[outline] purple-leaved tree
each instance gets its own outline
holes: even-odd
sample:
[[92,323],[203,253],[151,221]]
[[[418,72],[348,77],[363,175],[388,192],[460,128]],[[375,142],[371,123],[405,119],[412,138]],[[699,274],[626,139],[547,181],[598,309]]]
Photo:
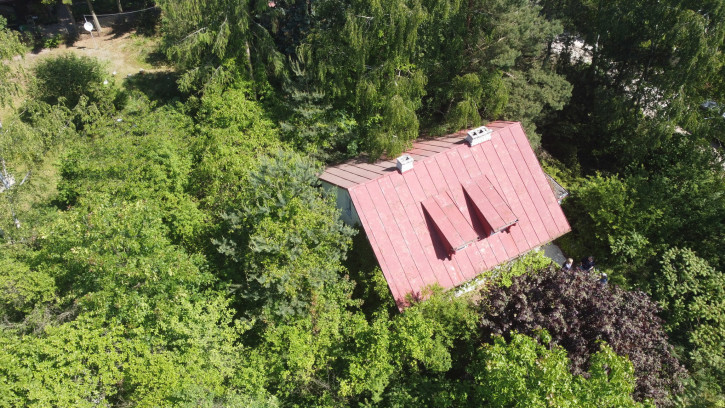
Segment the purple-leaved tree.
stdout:
[[642,291],[627,291],[615,285],[601,284],[595,276],[584,272],[573,273],[560,271],[550,267],[537,273],[524,275],[514,278],[511,287],[493,287],[486,290],[481,303],[482,321],[482,336],[487,340],[493,335],[499,334],[507,337],[514,331],[530,335],[540,329],[545,329],[550,333],[553,343],[561,346],[566,350],[571,361],[571,369],[574,374],[585,374],[588,368],[590,356],[600,350],[600,342],[605,341],[619,355],[628,356],[633,364],[637,381],[634,397],[638,400],[651,399],[658,407],[671,406],[671,396],[682,391],[682,381],[686,373],[676,357],[662,327],[662,320],[657,316],[658,306]]

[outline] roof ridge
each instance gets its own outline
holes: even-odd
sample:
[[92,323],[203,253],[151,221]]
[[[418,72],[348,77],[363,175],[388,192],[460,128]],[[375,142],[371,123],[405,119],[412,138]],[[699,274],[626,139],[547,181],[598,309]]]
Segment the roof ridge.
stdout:
[[[363,154],[346,161],[328,167],[318,176],[321,180],[345,189],[350,189],[359,185],[364,185],[374,180],[378,180],[391,174],[399,173],[394,165],[383,169],[381,163],[394,162],[396,158],[383,157],[371,163],[360,159],[368,156]],[[464,137],[471,128],[441,136],[430,138],[419,138],[413,141],[412,146],[401,154],[409,154],[417,162],[425,162],[429,159],[452,150],[464,147],[472,148],[465,142]],[[486,125],[495,133],[521,123],[519,122],[493,121]],[[379,173],[377,176],[363,176],[359,172],[340,169],[344,166],[351,166],[366,172]],[[438,146],[426,143],[433,142],[446,140],[447,146]],[[341,171],[352,173],[348,176],[342,175]],[[429,154],[423,154],[424,151],[432,152]],[[415,164],[411,171],[415,171]]]

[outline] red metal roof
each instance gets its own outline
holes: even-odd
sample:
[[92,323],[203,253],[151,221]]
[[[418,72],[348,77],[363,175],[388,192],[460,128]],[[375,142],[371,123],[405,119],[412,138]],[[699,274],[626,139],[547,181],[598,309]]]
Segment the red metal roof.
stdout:
[[413,169],[401,174],[397,171],[394,159],[370,163],[360,159],[326,169],[319,179],[348,190],[360,220],[397,304],[401,309],[408,304],[407,297],[419,298],[424,287],[436,283],[445,288],[455,287],[492,268],[570,231],[570,227],[519,122],[499,122],[486,125],[494,131],[490,140],[471,147],[463,141],[466,131],[433,140],[416,141],[408,152],[415,160]]
[[473,206],[480,221],[486,228],[486,236],[499,232],[518,222],[518,219],[487,176],[483,176],[476,179],[469,180],[463,183],[463,188],[469,200],[469,204]]
[[436,227],[436,229],[450,253],[456,252],[466,247],[479,238],[471,223],[467,221],[464,215],[453,200],[449,193],[438,194],[425,200],[421,203],[426,213],[428,222]]

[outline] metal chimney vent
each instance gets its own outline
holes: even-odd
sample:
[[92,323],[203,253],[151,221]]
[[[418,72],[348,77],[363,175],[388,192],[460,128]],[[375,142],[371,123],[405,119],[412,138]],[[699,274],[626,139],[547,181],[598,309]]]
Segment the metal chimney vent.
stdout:
[[396,163],[397,168],[400,173],[403,173],[414,168],[413,167],[414,160],[411,156],[407,154],[404,154],[397,158]]
[[467,135],[465,139],[471,147],[483,142],[490,140],[493,131],[485,126],[482,126],[471,130],[467,132]]

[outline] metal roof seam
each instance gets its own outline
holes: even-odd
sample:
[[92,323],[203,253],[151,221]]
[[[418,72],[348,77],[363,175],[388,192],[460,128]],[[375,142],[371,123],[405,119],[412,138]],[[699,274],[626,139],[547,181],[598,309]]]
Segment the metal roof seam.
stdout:
[[[540,191],[538,183],[533,179],[535,178],[522,155],[518,144],[515,140],[515,135],[512,133],[511,141],[506,144],[506,149],[515,151],[523,163],[517,164],[519,162],[514,159],[509,152],[509,156],[513,159],[511,161],[514,165],[521,180],[525,187],[525,183],[521,175],[521,170],[520,166],[523,165],[526,171],[531,175],[533,183],[536,187],[536,192],[538,192],[541,199],[545,202],[546,200],[545,196]],[[537,212],[547,230],[549,237],[552,233],[547,226],[545,219],[554,222],[554,218],[549,209],[548,206],[545,206],[545,211],[540,208],[540,206],[535,206]],[[534,193],[527,188],[525,188],[533,203],[534,199],[530,194]],[[510,147],[512,142],[516,147],[515,149]],[[558,232],[558,227],[554,233]]]
[[[516,193],[511,177],[504,166],[505,161],[502,158],[498,148],[493,150],[502,166],[503,172],[508,182],[507,184],[511,186]],[[514,198],[520,202],[523,210],[527,214],[527,219],[532,220],[533,218],[531,215],[530,210],[527,210],[526,206],[522,200],[523,197],[519,197],[519,194],[514,194],[512,198]],[[539,215],[527,188],[526,193],[526,198],[528,198],[531,204],[534,208],[534,214]],[[536,230],[535,226],[540,224],[532,222],[532,225],[534,225],[534,231],[536,235],[537,242],[540,242],[541,238],[540,234]],[[500,130],[498,134],[503,144],[503,137]],[[510,194],[504,194],[504,197],[508,197]],[[520,176],[517,168],[516,174]],[[511,205],[510,201],[508,204]],[[495,175],[498,177],[498,174]]]

